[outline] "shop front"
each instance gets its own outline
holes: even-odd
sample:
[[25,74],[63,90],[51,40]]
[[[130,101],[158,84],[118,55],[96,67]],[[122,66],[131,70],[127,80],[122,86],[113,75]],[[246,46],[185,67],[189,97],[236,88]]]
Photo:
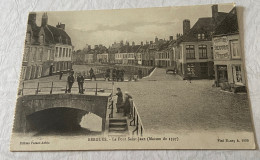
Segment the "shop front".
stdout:
[[228,76],[227,65],[217,65],[217,74],[216,79],[217,77],[217,81],[218,87],[220,83],[228,82]]

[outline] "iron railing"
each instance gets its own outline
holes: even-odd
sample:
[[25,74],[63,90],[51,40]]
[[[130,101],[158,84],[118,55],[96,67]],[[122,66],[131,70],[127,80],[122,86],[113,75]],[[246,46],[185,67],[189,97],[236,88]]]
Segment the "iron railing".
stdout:
[[[37,83],[36,87],[31,87],[34,85],[30,83],[27,84],[27,87],[25,82],[22,82],[22,85],[18,92],[18,95],[29,95],[24,92],[30,90],[29,94],[38,94],[44,90],[48,90],[43,93],[47,93],[52,94],[56,92],[63,92],[63,90],[66,94],[68,89],[68,85],[67,82],[65,86],[61,86],[61,84],[60,84],[56,86],[55,87],[55,83],[62,83],[59,81],[46,82],[42,81],[43,82],[37,82],[36,85]],[[86,85],[87,87],[83,87],[83,89],[84,91],[93,92],[96,94],[94,95],[98,95],[98,92],[104,92],[108,91],[111,93],[113,89],[114,88],[104,88],[98,87],[98,83],[96,81],[95,86],[96,87],[88,87],[90,85]],[[73,85],[72,89],[79,88],[75,86],[75,83],[74,86]],[[109,84],[108,82],[107,84]],[[43,85],[44,84],[46,85]],[[44,86],[41,86],[42,85]],[[57,91],[54,91],[55,90]]]
[[135,128],[132,132],[133,136],[134,135],[136,131],[136,135],[139,135],[139,132],[141,136],[143,136],[144,130],[144,128],[142,122],[140,118],[140,116],[135,105],[133,101],[133,99],[130,99],[131,108],[130,112],[131,110],[131,118],[133,118],[130,122],[130,126],[135,126]]

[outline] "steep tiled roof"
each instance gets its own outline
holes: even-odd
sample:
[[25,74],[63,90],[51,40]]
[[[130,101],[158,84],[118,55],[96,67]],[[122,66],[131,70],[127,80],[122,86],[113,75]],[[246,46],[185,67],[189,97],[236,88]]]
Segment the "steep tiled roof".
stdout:
[[166,41],[166,42],[159,45],[158,47],[158,51],[167,50],[171,44],[172,45],[175,41],[176,40],[172,40],[170,41]]
[[140,47],[140,45],[128,46],[130,45],[125,45],[119,48],[119,50],[120,53],[133,53],[137,52]]
[[219,12],[218,11],[218,16],[216,20],[215,20],[211,17],[199,18],[197,22],[194,25],[189,31],[189,32],[182,36],[181,36],[179,40],[182,41],[187,42],[202,41],[202,38],[198,40],[198,34],[204,34],[205,36],[205,38],[203,40],[208,41],[210,41],[212,38],[212,34],[214,30],[223,20],[226,17],[227,13]]
[[147,44],[144,45],[139,47],[138,51],[136,52],[142,52],[146,51],[149,47],[149,45]]
[[217,26],[215,30],[214,35],[218,35],[229,34],[239,33],[237,17],[236,8],[233,8],[223,21]]
[[72,45],[70,36],[62,29],[57,28],[50,25],[46,25],[45,27],[44,25],[45,38],[45,42],[50,43],[55,43],[53,44],[60,43],[60,38],[61,36],[61,41],[63,44],[67,44]]

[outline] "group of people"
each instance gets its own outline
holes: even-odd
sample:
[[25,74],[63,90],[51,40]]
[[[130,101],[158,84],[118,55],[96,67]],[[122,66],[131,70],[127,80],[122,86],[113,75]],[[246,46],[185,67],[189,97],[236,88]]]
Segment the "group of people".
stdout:
[[111,69],[108,68],[106,71],[104,76],[105,80],[111,81],[109,80],[112,79],[114,81],[124,81],[124,76],[125,72],[122,68],[121,70],[119,69],[112,69],[112,75],[111,73]]
[[[73,68],[69,73],[69,75],[67,79],[67,86],[66,93],[71,93],[71,89],[73,85],[73,84],[75,81]],[[84,79],[85,79],[83,75],[79,72],[77,75],[76,80],[77,78],[79,92],[80,94],[84,94],[84,87],[83,89]],[[96,81],[96,77],[92,68],[91,67],[90,72],[89,70],[91,81],[92,79],[93,77]],[[60,74],[60,79],[62,78],[62,74],[64,73]]]
[[[71,89],[75,80],[74,76],[74,72],[70,72],[68,77],[67,79],[68,87],[66,91],[66,93],[71,93]],[[84,82],[84,78],[80,72],[77,77],[77,79],[79,91],[80,94],[84,94],[83,84]]]
[[[107,69],[104,76],[105,80],[111,81],[109,80],[112,79],[114,81],[124,81],[125,77],[125,70],[123,69],[114,69],[116,68],[112,69]],[[137,81],[138,79],[142,79],[143,77],[142,70],[140,69],[135,73],[133,72],[129,74],[129,81],[133,80]],[[112,70],[112,74],[111,75],[111,70]]]
[[124,116],[131,115],[131,104],[130,100],[132,97],[127,93],[129,92],[125,92],[125,100],[123,100],[123,94],[121,90],[121,88],[117,88],[117,94],[116,92],[117,98],[117,104],[116,102],[117,113],[121,112],[121,110],[123,110]]

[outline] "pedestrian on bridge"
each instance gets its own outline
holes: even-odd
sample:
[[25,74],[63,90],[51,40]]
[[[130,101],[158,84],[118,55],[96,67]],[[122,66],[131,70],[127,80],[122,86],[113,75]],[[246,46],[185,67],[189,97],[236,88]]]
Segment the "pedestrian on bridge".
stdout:
[[71,89],[73,84],[75,80],[73,75],[71,72],[70,75],[69,75],[67,80],[68,84],[68,90],[67,88],[68,93],[71,93]]
[[84,78],[80,72],[79,75],[78,74],[77,79],[79,91],[80,94],[84,94],[83,85],[84,82]]

